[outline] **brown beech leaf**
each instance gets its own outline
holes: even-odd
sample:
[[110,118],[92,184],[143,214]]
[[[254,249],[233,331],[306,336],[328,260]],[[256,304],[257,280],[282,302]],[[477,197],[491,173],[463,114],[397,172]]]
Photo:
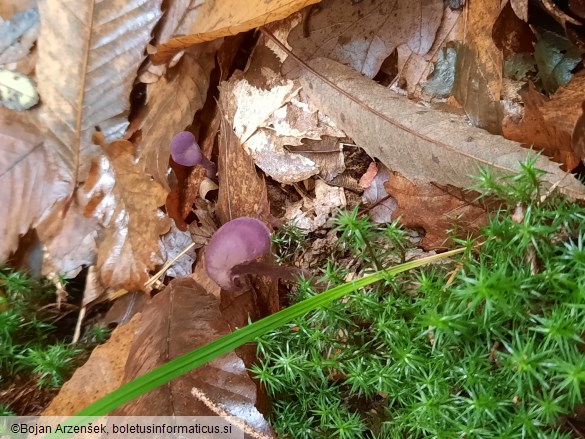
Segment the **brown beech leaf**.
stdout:
[[[307,71],[302,75],[301,82],[312,103],[323,111],[372,157],[378,158],[387,166],[408,178],[465,188],[470,187],[474,182],[470,175],[477,174],[479,166],[490,168],[496,175],[516,174],[520,168],[520,163],[533,154],[519,144],[488,133],[481,129],[472,127],[461,117],[419,105],[405,97],[396,94],[357,73],[351,68],[327,59],[318,59],[311,62],[311,66],[321,77]],[[558,189],[572,198],[585,198],[585,187],[575,178],[562,172],[558,165],[543,157],[538,157],[536,167],[546,171],[542,184],[548,188],[561,180]],[[339,89],[325,82],[322,77],[329,78]]]
[[0,218],[0,261],[4,261],[17,246],[19,237],[25,234],[31,226],[35,226],[58,200],[67,197],[70,193],[71,187],[66,178],[52,160],[52,155],[47,153],[43,140],[35,126],[25,122],[22,113],[14,114],[5,110],[0,113],[0,202],[4,211]]
[[528,147],[532,146],[537,149],[542,151],[554,160],[564,164],[564,168],[569,171],[575,168],[580,163],[581,158],[573,149],[571,139],[572,133],[580,113],[581,102],[585,101],[585,75],[575,76],[568,86],[561,89],[554,95],[550,99],[536,90],[534,85],[530,84],[529,90],[520,93],[524,104],[524,114],[523,118],[508,116],[503,123],[503,133],[506,138],[520,142]]
[[153,62],[158,63],[167,62],[179,51],[195,44],[209,41],[247,31],[275,21],[283,19],[305,7],[318,2],[320,0],[249,0],[243,5],[241,0],[225,0],[219,3],[207,1],[193,10],[195,17],[191,19],[191,29],[182,29],[186,35],[173,38],[167,42],[157,46],[157,52],[152,58]]
[[142,135],[138,155],[145,172],[151,175],[168,190],[167,172],[169,165],[170,152],[169,147],[171,139],[176,133],[185,129],[193,120],[195,113],[202,108],[205,102],[209,85],[209,75],[215,64],[215,53],[222,41],[219,41],[198,46],[186,52],[177,66],[170,70],[167,75],[148,87],[148,100],[145,115],[141,123]]
[[[371,78],[377,74],[384,60],[399,46],[403,44],[407,45],[412,52],[422,55],[428,52],[433,43],[443,15],[444,5],[443,0],[421,0],[399,1],[376,0],[353,2],[342,0],[325,0],[308,12],[305,20],[289,33],[288,41],[296,54],[305,60],[321,57],[326,57],[350,65],[356,70]],[[297,64],[292,60],[288,60],[283,67],[284,72],[296,68]]]
[[130,3],[124,0],[87,1],[67,0],[48,0],[40,3],[41,31],[38,42],[39,54],[36,72],[42,103],[42,117],[47,130],[52,134],[47,141],[53,153],[59,157],[75,178],[79,177],[83,180],[95,148],[92,144],[90,136],[98,125],[108,141],[122,137],[128,124],[129,96],[137,70],[144,58],[144,49],[151,38],[151,31],[159,18],[161,0],[137,0]]
[[86,215],[95,217],[106,227],[102,242],[98,245],[97,266],[100,271],[102,283],[110,288],[131,290],[144,290],[144,283],[149,279],[149,273],[160,260],[158,244],[159,236],[167,232],[170,226],[167,218],[162,218],[157,208],[164,205],[167,193],[162,186],[145,175],[133,161],[133,145],[127,141],[116,141],[102,147],[108,158],[103,157],[92,166],[86,185],[90,200],[86,208]]
[[141,321],[141,316],[135,316],[130,322],[115,329],[107,342],[95,348],[84,365],[77,369],[69,381],[65,383],[51,403],[43,412],[43,416],[72,416],[79,411],[117,388],[123,384],[125,366],[135,333]]
[[396,200],[398,207],[393,213],[393,217],[400,217],[403,225],[412,228],[423,228],[425,233],[422,243],[426,250],[446,247],[449,236],[448,231],[459,228],[466,232],[477,232],[481,226],[487,223],[486,211],[481,207],[470,204],[475,197],[463,194],[461,190],[451,187],[442,187],[429,183],[408,179],[393,171],[384,185],[387,192]]
[[[230,332],[229,327],[219,311],[219,302],[214,296],[207,293],[200,285],[190,278],[173,280],[164,291],[156,295],[141,313],[141,323],[134,338],[126,366],[125,383],[179,356],[187,353]],[[205,394],[215,405],[230,414],[240,417],[244,422],[257,431],[266,434],[271,434],[271,428],[255,406],[257,398],[256,386],[249,376],[242,360],[232,351],[220,357],[186,373],[164,385],[138,397],[115,410],[112,414],[127,416],[167,415],[186,416],[210,416],[218,415],[200,400],[193,397],[191,392],[194,388]]]

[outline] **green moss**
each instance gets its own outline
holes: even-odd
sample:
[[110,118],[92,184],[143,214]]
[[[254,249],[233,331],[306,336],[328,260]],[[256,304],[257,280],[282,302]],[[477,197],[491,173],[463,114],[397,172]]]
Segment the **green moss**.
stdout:
[[[571,437],[559,432],[563,415],[571,413],[575,406],[582,403],[585,368],[582,336],[585,331],[585,208],[552,194],[541,203],[540,173],[529,160],[519,175],[502,182],[484,171],[477,180],[484,194],[502,199],[501,208],[493,213],[480,238],[465,241],[469,251],[462,264],[441,264],[404,274],[356,292],[262,338],[257,345],[260,364],[252,369],[273,400],[273,424],[282,437],[307,438],[371,437],[388,438],[440,438],[473,437],[492,438]],[[343,284],[347,272],[335,262],[351,256],[361,262],[360,274],[376,269],[376,265],[403,258],[409,246],[408,233],[395,223],[378,229],[356,210],[337,216],[338,247],[323,270],[322,283],[328,286]],[[293,293],[296,301],[318,294],[307,280]]]

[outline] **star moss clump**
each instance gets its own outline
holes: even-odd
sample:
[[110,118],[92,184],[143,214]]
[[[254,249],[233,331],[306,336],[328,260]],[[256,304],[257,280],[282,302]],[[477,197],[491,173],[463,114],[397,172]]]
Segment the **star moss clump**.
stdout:
[[[570,423],[565,422],[577,405],[582,404],[585,367],[583,336],[585,329],[585,208],[558,195],[543,193],[533,161],[526,161],[518,175],[502,181],[483,170],[478,178],[478,188],[486,195],[501,201],[479,237],[461,242],[468,250],[463,259],[408,272],[358,291],[263,337],[258,344],[259,364],[252,369],[273,400],[273,424],[283,438],[572,438]],[[375,226],[356,209],[337,216],[338,247],[323,270],[322,285],[329,287],[342,284],[348,273],[336,261],[350,257],[359,264],[358,276],[403,257],[410,244],[408,231],[401,229],[397,222],[381,227]],[[293,296],[296,301],[318,294],[312,281],[302,281]]]

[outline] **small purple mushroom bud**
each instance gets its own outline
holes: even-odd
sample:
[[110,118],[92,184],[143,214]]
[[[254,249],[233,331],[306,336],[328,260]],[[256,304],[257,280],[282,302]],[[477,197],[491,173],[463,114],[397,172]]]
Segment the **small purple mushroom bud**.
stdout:
[[203,166],[206,169],[208,178],[215,178],[217,169],[215,164],[207,159],[202,153],[194,135],[191,132],[183,131],[176,134],[171,141],[170,149],[173,160],[178,164],[191,167],[197,165]]
[[256,260],[269,252],[271,247],[271,236],[270,231],[264,223],[256,219],[247,217],[242,217],[227,222],[215,232],[208,244],[205,255],[205,267],[208,274],[221,288],[227,291],[242,291],[247,285],[245,276],[251,274],[262,275],[292,280],[302,273],[297,269]]

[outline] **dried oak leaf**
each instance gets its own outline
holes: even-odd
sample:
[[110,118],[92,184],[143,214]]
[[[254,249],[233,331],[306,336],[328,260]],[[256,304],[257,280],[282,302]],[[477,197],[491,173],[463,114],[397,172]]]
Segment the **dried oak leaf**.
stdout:
[[502,125],[504,137],[520,142],[527,147],[533,147],[543,152],[557,162],[564,164],[564,170],[571,171],[580,163],[581,157],[573,150],[571,138],[573,130],[579,117],[581,104],[585,99],[585,75],[581,74],[575,77],[573,81],[566,87],[559,90],[556,94],[549,98],[538,92],[531,83],[528,90],[520,93],[523,101],[525,110],[522,118],[511,116],[506,117]]
[[[305,60],[321,57],[327,57],[351,66],[356,70],[371,78],[377,74],[384,60],[399,46],[405,44],[415,54],[424,54],[428,52],[434,41],[443,16],[444,4],[443,0],[425,0],[395,1],[377,0],[354,2],[343,0],[325,0],[308,12],[304,22],[291,31],[288,41],[296,54]],[[287,59],[282,70],[286,72],[297,67],[296,61]]]
[[89,202],[86,208],[86,215],[96,217],[105,228],[103,240],[98,246],[97,264],[103,284],[111,288],[123,288],[130,291],[144,289],[144,284],[149,278],[149,273],[160,260],[158,244],[159,236],[168,231],[170,225],[167,218],[163,218],[157,210],[158,207],[164,205],[167,193],[162,186],[145,175],[133,161],[133,144],[127,141],[116,141],[102,147],[108,158],[102,157],[99,162],[94,162],[89,174],[86,186],[89,196]]
[[461,230],[464,236],[469,232],[477,232],[481,226],[487,223],[486,211],[480,207],[470,204],[470,199],[463,194],[461,190],[451,187],[445,187],[414,180],[412,181],[393,171],[391,176],[384,185],[387,192],[396,200],[398,207],[392,214],[396,217],[400,217],[403,225],[410,228],[422,228],[426,231],[421,245],[426,249],[444,248],[449,238],[448,230]]
[[[209,294],[193,279],[185,278],[172,281],[164,291],[156,295],[144,309],[126,364],[125,382],[142,375],[160,365],[206,344],[230,332],[228,324],[221,316],[218,299]],[[203,393],[216,407],[232,415],[237,416],[256,431],[271,435],[271,427],[256,408],[257,393],[256,386],[249,376],[243,361],[232,351],[195,369],[183,374],[164,385],[138,397],[115,410],[112,414],[126,416],[166,415],[187,416],[214,416],[218,413],[191,394],[193,388]]]

